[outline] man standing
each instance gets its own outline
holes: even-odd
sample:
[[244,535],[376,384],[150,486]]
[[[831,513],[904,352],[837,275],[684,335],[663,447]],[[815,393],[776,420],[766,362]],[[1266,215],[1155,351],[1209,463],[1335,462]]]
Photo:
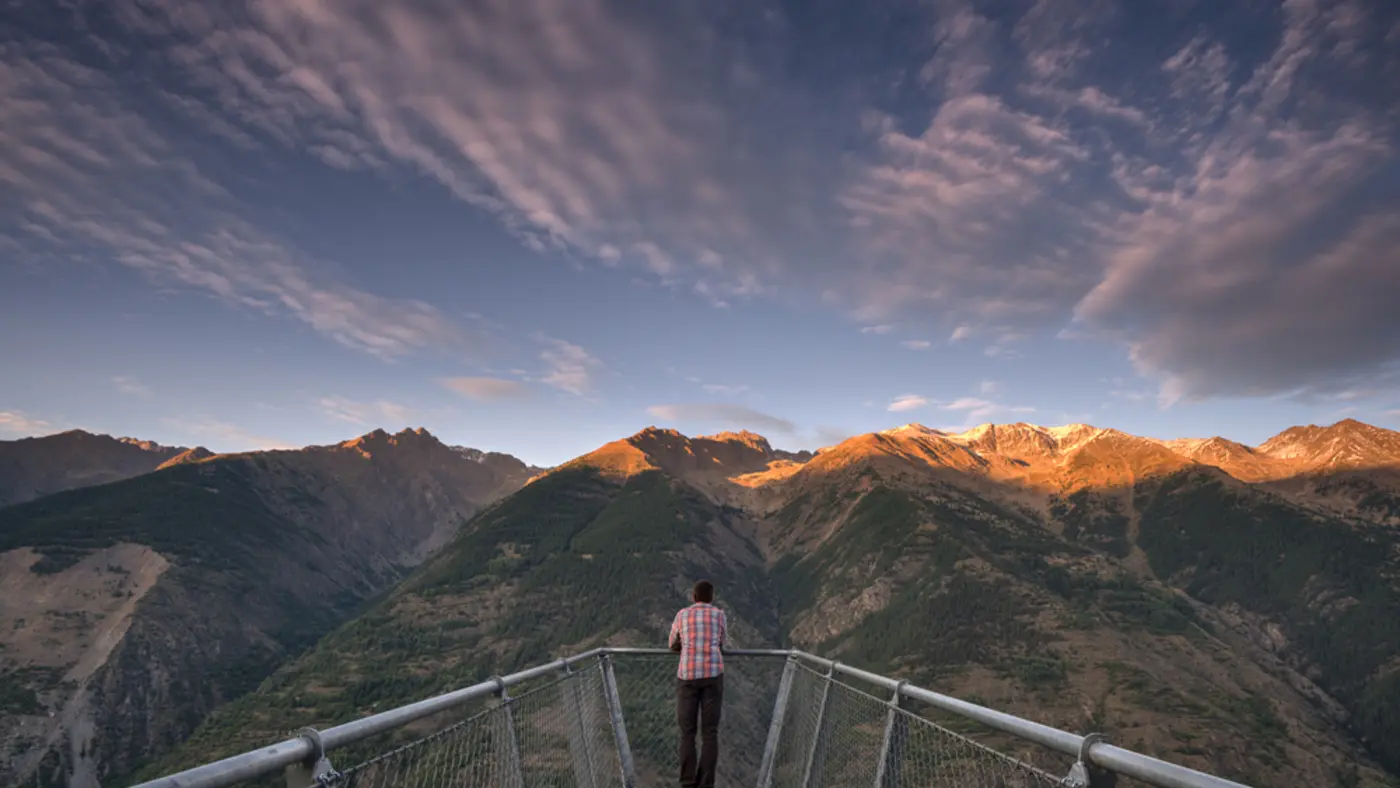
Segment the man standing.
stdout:
[[[677,716],[680,732],[680,785],[684,788],[715,788],[718,748],[718,732],[723,694],[723,666],[722,651],[727,634],[725,613],[713,605],[714,589],[710,582],[701,580],[692,589],[692,605],[678,612],[671,628],[669,640],[670,649],[681,654],[677,674]],[[698,715],[702,745],[697,764],[695,741]]]

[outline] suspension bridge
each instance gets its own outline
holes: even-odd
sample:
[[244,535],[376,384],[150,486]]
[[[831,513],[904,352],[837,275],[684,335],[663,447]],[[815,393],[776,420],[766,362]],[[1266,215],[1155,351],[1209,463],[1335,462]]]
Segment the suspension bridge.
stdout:
[[[674,693],[675,655],[662,649],[600,648],[322,730],[304,729],[285,741],[141,784],[138,788],[220,788],[242,784],[285,785],[289,788],[498,788],[647,788],[677,783],[678,761]],[[1140,785],[1158,788],[1246,788],[1238,783],[1115,746],[1096,733],[1074,734],[797,650],[727,650],[718,786],[725,788],[1123,788]]]

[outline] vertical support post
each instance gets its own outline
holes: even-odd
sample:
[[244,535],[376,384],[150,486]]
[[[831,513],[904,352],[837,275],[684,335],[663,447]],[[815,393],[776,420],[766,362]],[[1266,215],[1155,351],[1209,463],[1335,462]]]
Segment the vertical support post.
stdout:
[[789,700],[797,666],[797,657],[789,656],[784,667],[773,709],[769,732],[765,744],[760,767],[758,784],[757,788],[771,788]]
[[565,706],[569,732],[568,741],[575,777],[575,785],[581,788],[597,788],[589,745],[588,730],[583,712],[583,699],[578,684],[580,675],[573,670],[571,665],[566,662],[564,669],[566,679],[561,685],[561,694]]
[[599,657],[603,672],[605,692],[617,749],[624,788],[635,788],[636,784],[635,766],[629,744],[614,671],[609,654],[605,652]]
[[500,756],[505,762],[506,788],[524,788],[523,765],[512,709],[512,702],[503,679],[498,676],[493,678],[497,685],[501,704],[499,708],[501,712],[505,729],[502,744],[505,751]]
[[899,681],[890,700],[883,737],[881,751],[874,784],[874,788],[899,788],[903,761],[903,753],[907,739],[907,721],[899,710],[905,681]]
[[[833,663],[825,676],[815,729],[806,762],[802,784],[803,788],[811,788],[815,785],[820,785],[820,773],[825,756],[831,689],[834,679],[837,663]],[[813,782],[814,776],[819,782]]]

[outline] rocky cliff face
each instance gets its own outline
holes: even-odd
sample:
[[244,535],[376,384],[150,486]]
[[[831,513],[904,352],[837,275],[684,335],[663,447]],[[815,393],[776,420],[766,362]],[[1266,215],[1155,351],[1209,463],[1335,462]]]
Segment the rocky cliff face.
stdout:
[[0,442],[0,507],[20,503],[59,491],[116,481],[149,472],[188,450],[178,447],[166,447],[153,443],[93,434],[77,430],[48,436]]
[[764,440],[691,439],[671,431],[647,430],[551,472],[475,518],[457,538],[378,606],[278,672],[276,680],[214,714],[190,742],[146,771],[151,775],[266,743],[294,724],[332,724],[367,706],[386,707],[595,644],[656,645],[696,575],[714,577],[742,645],[797,645],[1074,731],[1103,731],[1120,744],[1252,784],[1386,785],[1400,766],[1396,659],[1400,652],[1400,538],[1368,520],[1303,504],[1240,480],[1182,448],[1080,424],[1059,429],[1010,424],[953,435],[914,426],[857,437],[803,462],[775,456]]
[[420,429],[392,435],[378,431],[342,444],[294,451],[192,458],[150,474],[103,486],[74,490],[0,510],[0,681],[4,681],[0,783],[112,785],[142,763],[183,741],[211,710],[251,690],[276,667],[359,610],[448,540],[478,508],[522,486],[530,474],[523,464],[473,462]]

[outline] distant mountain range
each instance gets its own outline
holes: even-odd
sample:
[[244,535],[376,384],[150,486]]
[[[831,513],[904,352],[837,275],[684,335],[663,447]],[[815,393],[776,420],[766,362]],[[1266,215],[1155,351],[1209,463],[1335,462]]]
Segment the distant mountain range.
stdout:
[[[298,450],[225,455],[135,444],[78,432],[0,445],[13,470],[0,479],[10,491],[74,486],[82,480],[120,481],[65,491],[0,510],[0,753],[0,785],[40,777],[40,784],[104,785],[183,740],[210,710],[252,689],[288,656],[298,653],[388,588],[448,540],[480,507],[516,490],[539,471],[512,457],[446,446],[421,429],[391,435],[379,430],[341,444]],[[79,472],[64,472],[69,457]]]
[[0,506],[15,504],[64,490],[116,481],[152,471],[185,453],[186,449],[179,447],[167,447],[151,442],[93,434],[78,429],[49,436],[0,442]]
[[337,446],[195,459],[119,482],[57,494],[0,510],[0,658],[7,760],[0,782],[31,778],[84,786],[167,771],[266,743],[303,724],[325,725],[596,644],[657,644],[692,579],[715,579],[738,645],[796,645],[1072,730],[1105,732],[1117,743],[1255,785],[1392,786],[1400,766],[1400,434],[1350,420],[1324,427],[1294,427],[1255,448],[1220,439],[1161,441],[1090,426],[985,425],[957,434],[914,425],[854,437],[815,453],[784,453],[747,431],[693,438],[650,428],[545,472],[509,457],[444,446],[422,430],[367,435]]

